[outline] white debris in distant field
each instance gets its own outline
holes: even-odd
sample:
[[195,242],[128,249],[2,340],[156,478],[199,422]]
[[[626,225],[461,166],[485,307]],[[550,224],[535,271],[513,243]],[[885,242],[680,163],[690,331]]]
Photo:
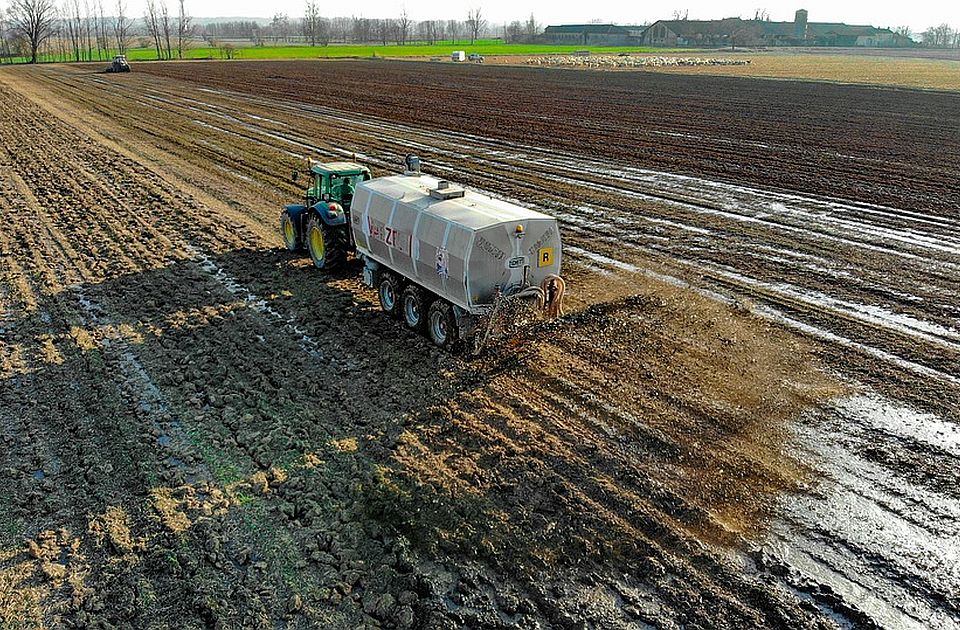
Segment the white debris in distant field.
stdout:
[[659,67],[682,66],[737,66],[750,64],[750,59],[684,57],[668,56],[630,56],[608,55],[572,56],[551,55],[527,59],[526,63],[534,65],[573,66],[598,67]]

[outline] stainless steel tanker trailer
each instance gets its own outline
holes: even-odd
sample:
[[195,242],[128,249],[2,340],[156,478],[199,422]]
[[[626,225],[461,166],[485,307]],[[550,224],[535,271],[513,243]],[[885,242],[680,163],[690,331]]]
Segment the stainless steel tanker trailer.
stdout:
[[[350,162],[313,166],[311,172],[340,183],[336,186],[315,181],[312,189],[318,200],[308,205],[288,206],[280,219],[286,245],[292,249],[306,248],[317,267],[327,268],[330,260],[340,263],[344,255],[329,248],[342,247],[355,253],[362,262],[364,283],[377,289],[381,307],[387,313],[401,318],[410,329],[424,331],[435,344],[445,348],[465,339],[477,348],[512,318],[525,317],[534,309],[542,309],[549,317],[561,314],[564,285],[560,275],[562,253],[559,229],[555,218],[505,201],[495,199],[421,173],[418,159],[409,155],[404,174],[372,179],[364,168]],[[328,192],[339,188],[337,199]]]

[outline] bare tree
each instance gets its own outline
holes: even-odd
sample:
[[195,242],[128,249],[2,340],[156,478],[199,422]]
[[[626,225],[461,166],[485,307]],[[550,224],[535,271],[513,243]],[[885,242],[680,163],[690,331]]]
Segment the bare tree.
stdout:
[[61,10],[61,16],[60,23],[64,30],[69,46],[70,54],[76,62],[81,61],[81,46],[82,36],[81,19],[79,13],[79,4],[78,0],[67,0]]
[[534,43],[539,36],[542,29],[540,24],[536,20],[532,12],[525,25],[525,33],[527,43]]
[[430,45],[435,44],[440,38],[440,32],[442,28],[442,22],[435,20],[426,20],[419,23],[418,28],[421,39]]
[[321,46],[326,46],[330,44],[332,30],[330,18],[320,17],[317,22],[317,40]]
[[98,59],[102,59],[105,46],[103,11],[102,6],[102,0],[97,0],[92,4],[93,18],[93,26],[94,38]]
[[452,43],[456,44],[461,32],[461,23],[457,20],[447,20],[447,32]]
[[353,18],[341,17],[335,17],[330,20],[330,40],[334,42],[348,42],[352,30]]
[[386,19],[379,19],[381,20],[376,20],[375,29],[378,41],[384,46],[386,46],[393,29],[393,24],[392,20]]
[[11,35],[10,37],[9,26],[5,18],[6,12],[4,11],[0,11],[0,63],[4,63],[8,58],[12,57],[10,43]]
[[189,47],[190,43],[194,36],[195,30],[192,22],[192,18],[187,12],[185,6],[185,0],[179,0],[179,6],[177,22],[177,57],[182,60],[184,51]]
[[948,24],[944,23],[937,26],[928,28],[922,35],[923,45],[927,47],[942,48],[948,47],[954,44],[954,31]]
[[351,30],[353,41],[357,43],[364,43],[374,41],[375,21],[365,18],[358,18],[354,17],[351,24]]
[[[65,33],[65,29],[64,25],[65,21],[60,9],[54,8],[55,14],[53,20],[52,31],[47,43],[43,46],[49,50],[54,49],[54,58],[58,60],[64,60],[68,58],[70,53],[69,48],[69,38]],[[41,59],[44,51],[42,49],[39,52]]]
[[144,26],[145,30],[152,40],[156,50],[157,59],[159,60],[163,58],[162,42],[160,24],[156,1],[154,0],[147,0],[145,8],[144,21]]
[[275,43],[282,40],[285,41],[289,31],[289,19],[286,14],[281,13],[277,13],[272,17],[271,24],[271,30],[273,37]]
[[31,63],[37,63],[40,49],[53,34],[56,26],[56,8],[52,0],[13,0],[8,10],[9,16],[10,29],[15,37],[21,37],[29,47]]
[[73,10],[73,17],[75,25],[75,29],[77,34],[78,47],[80,50],[80,56],[81,60],[89,60],[89,50],[87,43],[86,23],[81,13],[81,5],[80,0],[73,0],[74,9]]
[[159,24],[163,37],[163,42],[165,45],[165,58],[172,59],[172,37],[173,27],[172,22],[167,5],[165,0],[160,0],[160,7]]
[[[54,55],[54,59],[59,60],[66,60],[73,55],[69,11],[65,8],[58,10],[53,33],[49,41],[45,46],[49,50],[56,46],[56,51]],[[43,51],[40,52],[42,57]]]
[[84,58],[88,61],[93,60],[93,48],[92,35],[91,31],[93,22],[91,15],[91,9],[90,0],[84,0],[83,4],[84,16],[82,20],[82,36],[84,52]]
[[913,33],[911,27],[904,25],[896,27],[892,31],[897,35],[907,38],[912,38]]
[[475,8],[468,12],[467,26],[471,37],[471,44],[475,44],[480,34],[486,25],[486,21],[482,16],[482,12],[480,8]]
[[520,43],[524,36],[524,28],[520,21],[515,20],[509,24],[504,26],[504,31],[505,41],[508,43]]
[[405,8],[402,11],[400,16],[396,23],[397,44],[401,45],[405,45],[408,37],[411,25],[411,22]]
[[114,34],[117,46],[117,50],[118,54],[125,54],[127,50],[130,38],[130,31],[132,27],[131,21],[126,15],[126,6],[124,0],[117,0],[117,12],[114,23]]
[[303,32],[305,39],[309,42],[311,46],[317,46],[318,32],[320,18],[319,9],[315,0],[307,0],[303,22]]

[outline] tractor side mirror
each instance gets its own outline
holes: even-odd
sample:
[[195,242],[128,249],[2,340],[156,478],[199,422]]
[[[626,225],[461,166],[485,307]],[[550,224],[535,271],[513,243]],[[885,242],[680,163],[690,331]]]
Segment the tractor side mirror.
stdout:
[[292,179],[293,183],[297,183],[299,181],[300,175],[299,171],[295,170],[294,170],[292,175]]

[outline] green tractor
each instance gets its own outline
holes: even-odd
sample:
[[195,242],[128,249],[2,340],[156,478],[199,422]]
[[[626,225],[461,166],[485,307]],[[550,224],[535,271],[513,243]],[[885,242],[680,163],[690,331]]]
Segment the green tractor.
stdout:
[[[352,162],[339,162],[323,163],[311,161],[309,171],[310,184],[305,194],[305,204],[287,205],[281,214],[281,231],[286,247],[292,251],[307,250],[315,266],[320,269],[333,270],[345,260],[347,252],[353,249],[352,236],[350,228],[350,209],[357,184],[372,178],[368,168]],[[294,181],[299,180],[300,172],[294,172]]]

